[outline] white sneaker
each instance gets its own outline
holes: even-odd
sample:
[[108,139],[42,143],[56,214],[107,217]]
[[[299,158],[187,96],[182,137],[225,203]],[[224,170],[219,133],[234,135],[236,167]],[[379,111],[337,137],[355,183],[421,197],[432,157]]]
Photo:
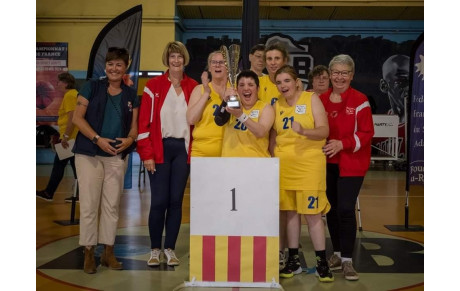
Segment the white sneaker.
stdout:
[[147,263],[150,266],[159,266],[160,264],[160,258],[161,250],[159,249],[153,249],[152,251],[151,249],[151,254],[150,258]]
[[167,265],[170,266],[175,266],[179,265],[180,261],[179,260],[176,256],[174,250],[173,250],[169,248],[164,250],[164,254],[166,255],[167,261]]
[[346,280],[355,281],[359,279],[359,275],[358,274],[353,267],[352,262],[353,261],[346,261],[342,263],[342,265],[343,273]]
[[340,257],[335,254],[334,254],[329,258],[328,263],[328,265],[331,271],[336,270],[341,270],[342,268],[342,262]]

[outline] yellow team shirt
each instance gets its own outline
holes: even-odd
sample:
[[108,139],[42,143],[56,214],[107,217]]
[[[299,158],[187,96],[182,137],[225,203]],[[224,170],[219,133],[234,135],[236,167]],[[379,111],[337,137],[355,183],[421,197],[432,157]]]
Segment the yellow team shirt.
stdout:
[[[57,123],[59,128],[60,138],[62,139],[65,132],[66,132],[68,119],[68,113],[74,111],[76,107],[78,91],[74,89],[70,89],[70,90],[66,92],[63,98],[62,102],[58,111],[58,119]],[[69,136],[68,140],[75,139],[79,129],[75,126],[72,132]]]
[[296,121],[300,123],[302,127],[311,129],[315,126],[312,112],[311,103],[313,92],[303,92],[294,106],[289,106],[283,96],[275,104],[275,121],[273,127],[277,134],[276,139],[276,145],[274,151],[274,155],[280,159],[280,188],[286,190],[313,190],[326,191],[326,158],[321,149],[325,143],[325,139],[319,141],[311,140],[304,136],[298,134],[291,129],[292,121]]
[[[229,122],[223,126],[225,128],[222,149],[222,157],[271,157],[268,150],[269,138],[268,140],[269,134],[261,138],[257,138],[244,124],[237,120],[235,116],[231,115]],[[244,113],[250,117],[254,122],[258,122],[263,110],[267,104],[259,100],[258,100],[252,108],[248,110],[242,108]]]
[[259,86],[258,97],[259,99],[267,104],[273,105],[279,98],[280,94],[275,84],[270,80],[269,75],[266,75],[259,77]]
[[[211,92],[202,114],[202,118],[195,125],[192,133],[193,139],[191,157],[220,157],[222,149],[222,141],[224,128],[215,124],[214,119],[216,113],[222,101],[218,93],[212,88],[212,83],[208,83],[211,89]],[[201,84],[201,93],[205,92],[203,87]]]

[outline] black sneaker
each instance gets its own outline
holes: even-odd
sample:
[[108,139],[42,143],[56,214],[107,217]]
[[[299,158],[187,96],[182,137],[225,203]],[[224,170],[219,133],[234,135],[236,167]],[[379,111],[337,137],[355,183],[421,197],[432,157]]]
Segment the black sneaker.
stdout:
[[280,272],[280,277],[283,278],[290,278],[297,274],[298,274],[302,273],[302,269],[300,264],[300,260],[298,255],[293,255],[295,256],[289,257],[287,262],[285,266]]
[[334,280],[334,278],[331,272],[327,263],[327,261],[321,262],[323,261],[318,261],[316,268],[316,275],[318,278],[320,282],[333,282]]
[[40,198],[47,201],[53,201],[53,196],[49,194],[49,193],[44,190],[42,191],[36,191],[36,197]]
[[[73,196],[71,196],[66,198],[63,200],[67,203],[72,203]],[[75,198],[77,203],[78,201],[79,203],[79,198],[78,196]]]
[[281,270],[285,267],[285,263],[286,259],[285,256],[284,251],[281,251],[280,249],[279,254],[279,270]]

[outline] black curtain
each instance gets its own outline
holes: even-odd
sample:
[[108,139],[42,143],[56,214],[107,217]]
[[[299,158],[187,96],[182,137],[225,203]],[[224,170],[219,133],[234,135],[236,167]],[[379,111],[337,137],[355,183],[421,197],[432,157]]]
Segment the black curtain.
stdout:
[[250,67],[249,57],[250,49],[259,42],[259,0],[243,0],[243,6],[242,29],[241,54],[243,62],[243,69],[249,69]]

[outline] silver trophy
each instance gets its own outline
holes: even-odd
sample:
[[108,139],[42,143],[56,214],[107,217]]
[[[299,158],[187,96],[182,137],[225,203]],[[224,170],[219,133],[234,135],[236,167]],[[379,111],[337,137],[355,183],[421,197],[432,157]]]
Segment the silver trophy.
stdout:
[[[230,85],[235,89],[237,85],[236,82],[238,73],[238,66],[240,55],[240,46],[236,44],[231,44],[228,49],[223,45],[219,48],[224,58],[226,68],[227,68]],[[233,95],[235,96],[231,96],[227,102],[227,106],[231,108],[240,108],[240,102],[237,95]]]

